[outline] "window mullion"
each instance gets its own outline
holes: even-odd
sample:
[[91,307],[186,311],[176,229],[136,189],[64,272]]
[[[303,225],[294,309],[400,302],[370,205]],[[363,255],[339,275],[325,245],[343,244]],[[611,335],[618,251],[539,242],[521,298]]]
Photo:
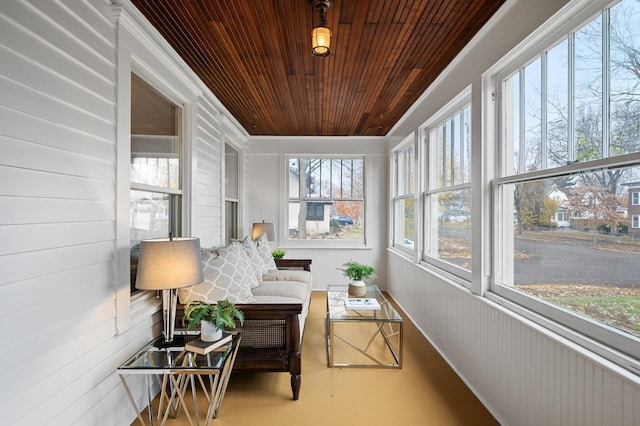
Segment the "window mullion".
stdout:
[[526,148],[526,143],[525,139],[526,135],[525,116],[525,100],[525,71],[522,67],[519,72],[519,103],[518,107],[519,121],[519,150],[520,154],[519,156],[518,173],[524,172],[526,168],[525,161],[525,157],[523,154]]
[[606,8],[603,12],[602,21],[602,86],[602,154],[603,158],[608,158],[610,154],[610,73],[610,10]]
[[569,163],[574,163],[576,158],[575,147],[575,64],[575,33],[571,33],[568,37],[568,107],[568,132],[567,150],[568,148],[567,158]]
[[548,53],[546,52],[541,55],[541,134],[541,169],[547,169],[548,151],[548,138],[547,134],[548,128],[548,113],[547,109],[548,95]]

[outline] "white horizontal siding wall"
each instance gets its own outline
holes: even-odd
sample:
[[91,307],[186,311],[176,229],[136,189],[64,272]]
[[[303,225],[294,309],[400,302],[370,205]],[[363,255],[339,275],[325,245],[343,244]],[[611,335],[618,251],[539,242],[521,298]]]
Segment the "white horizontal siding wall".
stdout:
[[[119,199],[117,179],[118,102],[131,102],[126,96],[119,100],[117,81],[131,71],[119,72],[118,31],[110,0],[13,0],[0,2],[0,337],[0,412],[2,425],[79,424],[128,425],[136,417],[114,370],[160,330],[160,315],[133,303],[131,320],[118,321],[119,286],[116,250],[116,230],[122,227],[116,207],[129,199]],[[120,42],[139,64],[146,65],[156,79],[164,81],[185,104],[189,130],[186,143],[193,145],[187,197],[191,235],[203,237],[203,245],[221,241],[221,144],[219,104],[162,40],[150,50],[148,41],[160,38],[126,0],[125,6],[133,18],[128,18],[129,33],[120,33]],[[133,381],[134,394],[140,402],[144,401],[143,380]],[[143,36],[148,39],[142,44],[137,38]]]

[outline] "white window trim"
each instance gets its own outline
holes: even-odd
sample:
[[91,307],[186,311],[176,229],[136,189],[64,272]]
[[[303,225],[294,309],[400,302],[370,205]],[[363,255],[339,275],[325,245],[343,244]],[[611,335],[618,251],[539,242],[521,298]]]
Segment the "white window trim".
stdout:
[[640,215],[633,215],[632,218],[632,228],[636,229],[640,228]]
[[182,235],[190,235],[191,223],[191,210],[193,202],[191,183],[194,177],[194,169],[192,165],[196,164],[196,152],[191,145],[192,131],[196,124],[196,118],[192,106],[195,98],[202,92],[188,76],[189,69],[180,68],[181,60],[172,53],[165,39],[154,39],[150,34],[155,34],[151,26],[142,19],[138,11],[126,5],[112,7],[116,22],[117,29],[116,106],[116,211],[115,270],[116,334],[124,333],[131,325],[147,318],[160,309],[160,299],[152,292],[137,293],[132,297],[130,290],[130,196],[131,184],[130,180],[131,132],[130,124],[131,110],[131,73],[134,72],[151,84],[165,96],[183,109],[182,130],[183,143],[182,186]]
[[[557,168],[509,176],[502,170],[501,176],[493,180],[493,201],[495,213],[495,226],[493,230],[493,250],[495,254],[493,264],[493,272],[490,289],[485,295],[491,300],[513,310],[625,368],[636,372],[640,371],[640,361],[628,355],[640,353],[640,339],[603,324],[522,293],[499,283],[513,282],[512,277],[513,272],[503,266],[503,253],[513,253],[513,243],[508,237],[514,233],[511,207],[499,201],[505,196],[502,185],[553,176],[560,176],[607,167],[614,167],[634,164],[640,161],[640,152],[564,166],[560,175]],[[498,93],[494,109],[502,122],[504,118],[500,102],[501,82],[506,78],[559,40],[600,14],[603,9],[611,5],[610,1],[597,0],[592,2],[586,1],[571,2],[518,46],[513,51],[487,71],[485,76],[493,81]],[[496,127],[495,132],[499,136],[497,145],[499,164],[503,169],[510,165],[504,143],[504,129],[495,121],[489,124]]]
[[[418,195],[420,192],[420,182],[421,164],[419,160],[419,148],[417,132],[414,132],[406,138],[391,150],[390,163],[390,169],[391,173],[390,186],[392,188],[390,202],[391,207],[389,215],[392,225],[389,230],[389,247],[397,251],[404,256],[412,258],[414,262],[418,262],[419,245],[421,238],[421,209]],[[409,199],[414,199],[414,216],[415,220],[414,227],[414,250],[404,244],[396,243],[396,239],[397,226],[400,219],[396,217],[396,204],[401,200],[405,200]],[[398,195],[399,182],[398,177],[399,170],[398,163],[399,155],[412,146],[414,150],[414,172],[413,193],[408,194]]]
[[[284,203],[283,208],[284,214],[281,216],[284,218],[282,235],[285,243],[282,248],[303,248],[326,249],[371,249],[367,245],[368,224],[367,226],[368,206],[367,199],[372,196],[370,187],[367,180],[367,173],[373,166],[369,155],[361,154],[343,154],[339,155],[325,154],[286,154],[284,157],[284,164],[281,168],[284,185]],[[364,194],[363,201],[363,240],[348,240],[332,239],[328,240],[318,239],[306,239],[302,240],[290,239],[287,231],[289,220],[289,190],[288,167],[290,159],[298,159],[301,158],[324,159],[362,159],[364,168],[363,175]]]
[[[427,234],[429,228],[433,223],[428,216],[431,209],[427,205],[428,195],[462,189],[472,189],[472,179],[467,183],[434,189],[429,187],[429,179],[433,179],[434,169],[431,165],[431,154],[432,150],[429,144],[429,134],[432,129],[468,105],[472,103],[472,87],[470,86],[463,90],[437,112],[419,128],[420,140],[419,145],[422,159],[425,172],[421,177],[420,196],[420,207],[422,227],[420,237],[420,263],[435,270],[442,270],[454,277],[459,278],[465,287],[471,288],[472,272],[453,264],[431,256],[426,255],[429,239]],[[470,138],[471,149],[473,150],[474,143],[473,106],[471,110],[472,120],[472,128]],[[470,164],[472,169],[470,176],[473,176],[473,152]],[[472,265],[474,255],[472,239]],[[472,226],[472,238],[473,236],[473,224]],[[473,209],[473,199],[471,204]]]
[[640,205],[640,192],[636,191],[635,190],[632,194],[631,199],[632,197],[632,205]]

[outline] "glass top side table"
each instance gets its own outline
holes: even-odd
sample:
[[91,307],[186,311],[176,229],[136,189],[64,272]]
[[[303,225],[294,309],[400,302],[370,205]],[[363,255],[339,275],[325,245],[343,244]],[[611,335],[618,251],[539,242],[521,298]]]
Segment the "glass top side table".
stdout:
[[[148,415],[150,424],[154,424],[151,402],[153,398],[151,389],[153,383],[150,378],[155,377],[161,387],[161,391],[158,412],[158,418],[162,417],[162,425],[166,422],[169,411],[175,417],[180,406],[185,404],[186,388],[190,385],[193,398],[196,422],[199,426],[199,419],[196,392],[195,377],[205,391],[209,404],[205,424],[217,417],[217,412],[224,397],[239,345],[241,335],[235,332],[230,343],[217,348],[205,355],[200,355],[185,349],[185,343],[199,337],[199,332],[176,330],[174,340],[170,345],[165,344],[162,335],[156,337],[120,366],[117,371],[131,403],[141,423],[145,424],[125,378],[129,375],[145,375],[147,390]],[[201,376],[209,376],[208,387]],[[191,425],[192,421],[188,410],[184,410]],[[165,401],[166,407],[163,412]]]
[[[327,303],[326,326],[327,349],[328,363],[329,367],[371,367],[402,368],[403,340],[403,319],[393,306],[376,285],[366,285],[366,295],[355,299],[375,299],[379,305],[379,309],[348,309],[344,300],[351,298],[348,293],[348,286],[329,285],[327,289]],[[341,345],[341,354],[350,351],[357,355],[358,361],[337,362],[336,346]],[[376,345],[376,339],[382,339],[382,345]],[[381,353],[380,346],[387,350],[388,354]]]

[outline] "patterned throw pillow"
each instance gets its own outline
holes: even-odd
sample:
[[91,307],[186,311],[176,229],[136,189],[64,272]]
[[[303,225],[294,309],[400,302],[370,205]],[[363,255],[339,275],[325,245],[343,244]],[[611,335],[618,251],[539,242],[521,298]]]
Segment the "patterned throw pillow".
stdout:
[[238,244],[209,250],[203,250],[203,268],[205,281],[198,285],[177,289],[181,303],[188,303],[194,301],[204,301],[208,303],[216,303],[220,300],[226,299],[233,303],[251,303],[256,300],[251,292],[251,286],[255,284],[256,278],[249,264],[248,258],[242,247]]
[[258,282],[262,280],[262,276],[269,271],[266,264],[258,251],[255,243],[247,236],[242,240],[236,240],[241,244],[247,255],[250,263]]
[[266,234],[261,234],[255,241],[256,247],[259,254],[262,259],[266,265],[267,271],[272,270],[277,270],[277,267],[273,258],[269,244]]

